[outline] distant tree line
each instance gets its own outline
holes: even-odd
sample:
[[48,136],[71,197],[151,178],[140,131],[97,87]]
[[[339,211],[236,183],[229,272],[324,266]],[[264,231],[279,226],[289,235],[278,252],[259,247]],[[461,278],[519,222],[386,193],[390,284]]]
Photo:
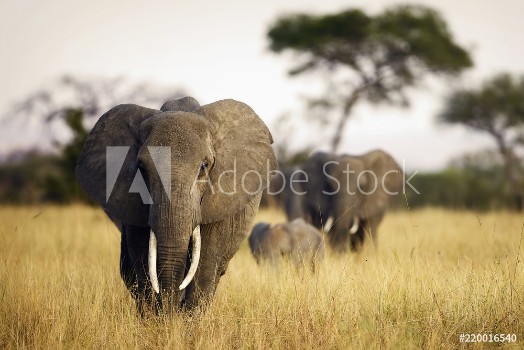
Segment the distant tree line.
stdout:
[[[76,162],[91,127],[101,114],[110,108],[121,103],[135,103],[158,108],[165,102],[185,95],[180,89],[167,88],[145,83],[130,83],[122,79],[84,79],[68,76],[64,76],[48,88],[38,91],[16,104],[3,117],[1,121],[5,126],[15,122],[19,128],[25,124],[35,123],[48,132],[44,137],[52,146],[52,151],[43,152],[37,148],[13,152],[0,165],[0,203],[29,204],[48,202],[57,203],[90,202],[76,180],[75,173]],[[58,124],[65,127],[69,132],[68,141],[58,141],[61,135],[55,135],[51,126]]]
[[[392,207],[396,209],[411,209],[427,207],[443,207],[455,209],[467,209],[480,211],[498,209],[515,209],[512,192],[508,190],[508,184],[505,171],[504,162],[498,152],[493,150],[484,150],[463,155],[452,160],[443,170],[428,172],[413,172],[407,171],[405,178],[413,188],[406,184],[400,196],[393,196]],[[284,172],[288,169],[297,169],[301,167],[303,160],[307,158],[310,152],[303,152],[291,155],[286,158],[281,158],[280,167]],[[280,195],[270,196],[266,193],[262,205],[271,205],[282,206]],[[286,153],[281,151],[281,155]]]
[[397,197],[396,208],[416,208],[430,206],[435,206],[460,209],[485,210],[500,209],[514,209],[514,195],[507,190],[508,186],[503,162],[497,152],[487,150],[462,156],[454,160],[443,170],[436,172],[429,172],[417,173],[410,182],[421,194],[417,194],[406,185],[406,194],[401,198]]
[[[396,196],[393,206],[398,209],[411,209],[429,206],[481,210],[512,208],[512,197],[506,190],[507,183],[504,166],[495,152],[486,151],[464,156],[454,161],[445,169],[440,171],[417,173],[410,182],[421,194],[416,193],[406,185],[406,196]],[[79,187],[74,175],[77,154],[80,150],[87,133],[86,129],[78,128],[71,142],[58,154],[43,154],[33,151],[17,155],[18,159],[0,164],[0,203],[9,204],[65,203],[78,202],[90,203],[88,199]],[[299,154],[284,162],[283,167],[299,165],[305,154]],[[76,128],[79,116],[78,111],[71,111],[70,122]],[[407,179],[412,174],[407,173]]]
[[446,99],[443,110],[438,116],[439,120],[446,123],[463,125],[474,131],[485,133],[491,137],[495,143],[500,158],[504,176],[506,181],[501,186],[500,190],[505,197],[511,198],[512,207],[518,210],[524,209],[524,170],[522,158],[524,146],[524,76],[513,76],[508,73],[500,73],[485,81],[478,88],[463,88],[452,91]]

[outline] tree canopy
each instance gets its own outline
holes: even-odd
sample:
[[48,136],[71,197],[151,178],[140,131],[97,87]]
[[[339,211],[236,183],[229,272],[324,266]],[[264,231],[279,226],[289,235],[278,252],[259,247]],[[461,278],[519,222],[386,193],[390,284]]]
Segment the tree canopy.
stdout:
[[507,73],[501,73],[484,82],[480,87],[471,89],[463,88],[452,91],[446,99],[443,109],[439,116],[441,122],[465,125],[471,129],[487,133],[492,136],[497,145],[498,150],[503,159],[508,186],[505,190],[511,193],[516,208],[520,210],[523,206],[523,198],[522,187],[523,181],[522,160],[518,157],[517,148],[524,146],[524,77],[514,77]]
[[336,90],[321,99],[323,105],[332,107],[337,106],[342,107],[342,114],[338,122],[332,144],[333,151],[337,148],[347,119],[354,104],[362,98],[372,103],[387,103],[407,105],[406,88],[415,85],[427,74],[452,76],[473,65],[472,59],[466,49],[456,43],[445,22],[438,12],[428,7],[411,5],[400,5],[388,9],[376,15],[370,15],[358,9],[349,9],[339,13],[323,15],[301,14],[294,14],[281,17],[271,25],[267,34],[272,52],[279,53],[289,50],[298,55],[300,63],[289,71],[292,76],[307,72],[326,70],[338,76],[344,75],[340,68],[344,68],[346,79],[339,84]]
[[484,82],[478,89],[471,89],[465,88],[456,90],[450,93],[445,102],[445,106],[439,116],[442,122],[463,124],[478,131],[487,132],[504,143],[513,145],[524,142],[524,77],[514,77],[507,73],[501,73]]

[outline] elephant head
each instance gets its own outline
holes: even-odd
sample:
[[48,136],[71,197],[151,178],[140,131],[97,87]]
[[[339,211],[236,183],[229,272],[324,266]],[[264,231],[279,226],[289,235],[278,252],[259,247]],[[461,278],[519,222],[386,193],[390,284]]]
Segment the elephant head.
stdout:
[[[236,251],[257,210],[261,192],[268,184],[265,174],[276,168],[271,134],[263,122],[248,105],[234,100],[223,100],[202,106],[193,98],[188,97],[163,104],[160,111],[135,105],[119,105],[104,114],[91,131],[78,160],[76,172],[80,184],[104,209],[109,216],[123,227],[139,228],[150,232],[147,267],[152,288],[174,311],[185,301],[196,305],[202,297],[212,294],[229,260]],[[189,255],[192,259],[188,273],[186,263]]]

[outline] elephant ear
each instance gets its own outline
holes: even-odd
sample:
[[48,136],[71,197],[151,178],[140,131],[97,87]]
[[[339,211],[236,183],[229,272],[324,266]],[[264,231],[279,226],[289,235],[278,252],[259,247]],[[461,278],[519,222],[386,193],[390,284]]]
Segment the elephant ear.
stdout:
[[240,211],[263,190],[267,187],[269,182],[268,173],[277,169],[277,164],[271,144],[273,143],[272,135],[265,124],[250,107],[243,103],[233,100],[222,100],[201,107],[197,112],[206,118],[210,125],[211,135],[215,156],[214,163],[209,175],[212,188],[207,190],[203,197],[201,206],[203,223],[215,222]]
[[399,192],[402,186],[402,179],[403,175],[399,165],[389,154],[381,150],[374,150],[360,157],[365,163],[368,170],[372,171],[375,176],[370,181],[370,193],[365,200],[365,204],[363,208],[363,215],[368,216],[372,216],[381,215],[386,209],[391,199],[392,193]]
[[140,133],[140,125],[144,120],[161,111],[130,104],[124,104],[113,108],[101,116],[89,134],[77,162],[76,175],[79,182],[85,191],[97,202],[101,205],[110,217],[124,223],[142,226],[148,226],[148,205],[144,204],[139,193],[128,193],[138,170],[137,163],[137,156],[141,146]]

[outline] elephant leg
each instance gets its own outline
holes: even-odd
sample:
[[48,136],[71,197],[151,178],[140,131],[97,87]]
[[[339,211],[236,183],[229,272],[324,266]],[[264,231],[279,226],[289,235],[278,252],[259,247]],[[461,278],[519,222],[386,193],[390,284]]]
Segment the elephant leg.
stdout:
[[368,224],[367,220],[361,219],[359,228],[355,234],[350,235],[350,242],[351,250],[355,252],[360,252],[361,250],[367,235],[368,235]]
[[371,238],[376,247],[377,243],[378,237],[378,227],[385,215],[385,213],[383,212],[371,218],[369,218],[367,226],[367,230],[368,234]]
[[305,256],[306,252],[301,251],[300,246],[296,246],[289,254],[289,255],[291,259],[292,263],[296,270],[298,270],[302,268],[304,264],[306,258]]
[[134,268],[133,263],[131,260],[127,246],[126,234],[124,230],[121,235],[121,243],[120,266],[120,271],[121,277],[125,284],[127,288],[136,299],[135,293],[136,294],[137,283],[136,272]]
[[195,312],[204,311],[209,305],[213,297],[220,279],[225,273],[229,262],[233,256],[238,250],[242,242],[246,237],[248,230],[251,225],[258,210],[258,206],[260,201],[260,194],[249,203],[243,211],[228,217],[221,221],[208,224],[202,226],[202,239],[200,263],[193,280],[186,289],[186,294],[183,303],[184,309],[190,312]]
[[322,217],[322,213],[316,208],[310,205],[309,205],[307,210],[308,214],[308,223],[309,223],[319,229],[323,228],[322,227],[323,218]]
[[[153,302],[152,297],[154,295],[151,288],[148,271],[148,259],[149,241],[150,229],[147,227],[141,227],[130,225],[123,225],[123,238],[125,235],[125,240],[127,251],[127,257],[131,265],[130,269],[133,271],[136,279],[130,291],[137,303],[138,308],[143,315],[145,308],[150,306]],[[124,250],[124,246],[122,246],[122,250]]]
[[348,250],[350,246],[349,229],[344,226],[339,225],[335,224],[331,229],[328,234],[328,241],[332,249],[337,253],[343,253]]
[[351,236],[351,246],[353,251],[358,252],[362,249],[363,244],[367,241],[371,240],[376,247],[377,241],[378,227],[384,216],[383,213],[372,218],[366,219],[361,219],[361,223],[357,233]]
[[196,309],[199,306],[202,299],[210,299],[213,297],[218,280],[217,276],[218,264],[217,258],[219,245],[218,239],[219,237],[214,230],[210,230],[209,226],[213,226],[213,223],[205,227],[201,236],[201,255],[199,264],[193,280],[186,289],[185,297],[183,303],[183,308],[189,311]]
[[202,234],[201,260],[194,279],[192,283],[186,288],[186,296],[184,300],[184,309],[190,312],[200,312],[205,310],[209,305],[214,295],[220,279],[226,272],[229,261],[238,250],[245,236],[237,237],[231,236],[228,239],[221,241],[224,237],[216,231],[222,231],[219,224],[212,228],[213,234]]

